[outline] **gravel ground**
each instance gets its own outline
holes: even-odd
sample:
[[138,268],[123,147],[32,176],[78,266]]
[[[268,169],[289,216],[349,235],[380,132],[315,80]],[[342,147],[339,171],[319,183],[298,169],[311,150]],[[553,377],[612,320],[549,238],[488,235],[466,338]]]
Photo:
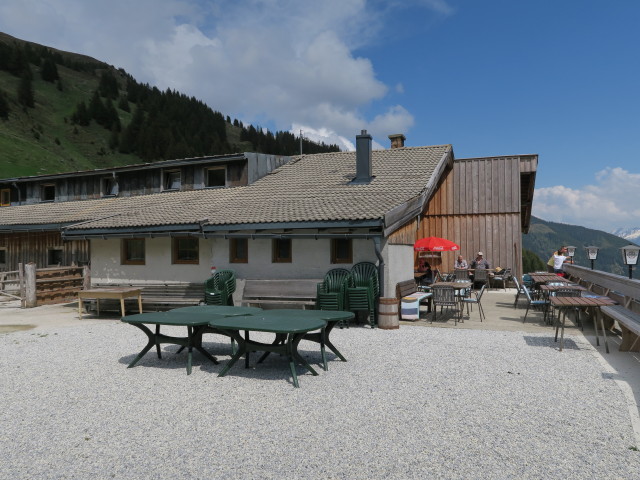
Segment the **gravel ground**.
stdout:
[[[150,351],[133,370],[125,368],[146,342],[146,337],[132,326],[115,322],[0,334],[1,407],[0,450],[0,479],[113,479],[182,478],[207,479],[251,478],[408,479],[412,478],[555,479],[637,479],[640,471],[640,457],[623,394],[609,374],[596,361],[590,343],[571,336],[560,353],[549,334],[410,327],[390,331],[355,328],[334,331],[331,338],[348,360],[345,364],[330,353],[329,371],[315,377],[299,369],[300,389],[293,388],[287,364],[282,357],[271,355],[264,364],[246,370],[239,361],[223,379],[216,376],[231,353],[225,337],[206,335],[204,346],[222,362],[216,366],[195,352],[193,375],[186,376],[186,353],[176,354],[177,346],[164,345],[161,361]],[[300,351],[313,365],[321,362],[316,343],[302,342]]]

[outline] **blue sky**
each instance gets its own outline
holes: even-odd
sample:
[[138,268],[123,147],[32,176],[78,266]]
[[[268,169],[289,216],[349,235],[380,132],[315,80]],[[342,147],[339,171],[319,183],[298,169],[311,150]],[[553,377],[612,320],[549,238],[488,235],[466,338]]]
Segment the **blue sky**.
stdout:
[[415,0],[393,1],[337,0],[110,0],[3,0],[0,4],[0,31],[26,40],[84,54],[123,68],[141,81],[195,96],[226,115],[274,130],[303,131],[306,136],[352,149],[356,134],[367,128],[380,148],[388,146],[387,134],[405,133],[408,146],[452,143],[456,158],[535,153],[540,155],[533,212],[541,218],[610,231],[618,227],[640,227],[640,28],[640,2],[633,0],[596,1],[592,0]]

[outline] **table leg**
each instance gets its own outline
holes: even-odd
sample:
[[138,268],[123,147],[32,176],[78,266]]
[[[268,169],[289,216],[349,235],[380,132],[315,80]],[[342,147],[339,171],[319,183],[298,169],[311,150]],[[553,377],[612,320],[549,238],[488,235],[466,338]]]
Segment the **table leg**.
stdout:
[[610,353],[609,350],[607,338],[606,333],[606,331],[604,327],[604,318],[603,320],[604,315],[601,312],[601,311],[600,307],[597,307],[598,317],[599,315],[604,340],[606,353]]
[[78,297],[78,306],[79,316],[79,320],[82,320],[82,313],[83,303],[82,298]]
[[125,307],[125,303],[124,298],[125,297],[121,296],[120,300],[121,306],[122,317],[126,315]]
[[138,295],[138,297],[139,313],[141,314],[143,313],[142,302],[142,297],[140,292]]
[[[245,368],[249,369],[249,364],[250,350],[247,349],[246,353],[245,354]],[[247,342],[248,343],[250,339],[250,335],[248,330],[246,330],[245,333],[245,342]]]
[[100,299],[98,298],[96,298],[96,305],[97,315],[99,318],[100,314]]
[[148,343],[143,349],[128,366],[127,368],[131,368],[136,365],[136,364],[156,343],[156,337],[150,329],[144,325],[140,324],[131,324],[140,329],[147,335],[148,339]]
[[193,346],[192,341],[193,333],[193,329],[191,326],[187,326],[188,335],[187,340],[188,361],[187,364],[187,375],[190,375],[192,370],[192,354]]
[[595,314],[595,312],[591,312],[593,316],[594,328],[596,339],[596,346],[600,346],[599,339],[597,323],[597,318]]
[[246,352],[247,348],[246,344],[242,337],[238,332],[234,331],[229,331],[229,335],[236,340],[238,344],[238,348],[236,352],[232,356],[225,366],[221,371],[218,376],[221,377],[225,376],[229,370],[242,356]]
[[[156,330],[154,340],[155,342],[160,334],[160,326],[158,323],[156,326]],[[156,342],[157,355],[160,360],[161,358],[161,351],[160,344],[156,341],[155,344]]]

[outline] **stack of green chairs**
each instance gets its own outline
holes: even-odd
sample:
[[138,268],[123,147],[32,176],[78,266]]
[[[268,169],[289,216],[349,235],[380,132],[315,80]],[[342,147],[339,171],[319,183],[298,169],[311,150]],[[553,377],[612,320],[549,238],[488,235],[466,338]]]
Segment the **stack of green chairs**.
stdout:
[[368,320],[371,327],[374,328],[377,322],[376,315],[376,306],[380,295],[378,272],[376,265],[369,262],[361,262],[356,264],[352,267],[347,288],[347,306],[349,311],[355,312],[364,310],[368,312]]
[[229,305],[233,306],[233,299],[232,295],[236,288],[236,283],[235,272],[231,270],[219,270],[211,277],[205,281],[205,304],[210,305]]
[[[325,276],[323,282],[317,284],[316,310],[326,310],[343,311],[346,307],[346,289],[349,279],[350,274],[349,270],[341,268],[329,270]],[[348,327],[348,322],[341,322],[339,328]]]

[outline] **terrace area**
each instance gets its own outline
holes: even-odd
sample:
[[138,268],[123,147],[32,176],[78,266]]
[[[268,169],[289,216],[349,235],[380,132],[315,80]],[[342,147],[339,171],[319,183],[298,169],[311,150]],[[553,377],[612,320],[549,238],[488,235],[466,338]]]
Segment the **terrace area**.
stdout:
[[[116,314],[99,319],[89,315],[78,321],[76,303],[21,309],[0,303],[0,328],[9,333],[0,334],[3,428],[1,478],[160,478],[189,475],[196,478],[462,478],[635,478],[640,467],[640,363],[638,353],[618,352],[615,330],[609,334],[610,354],[595,344],[592,322],[585,322],[584,331],[568,322],[564,350],[560,352],[551,327],[544,324],[541,311],[530,312],[523,324],[524,308],[513,309],[514,289],[488,291],[482,300],[487,318],[481,323],[476,308],[457,325],[445,314],[432,324],[427,319],[402,323],[397,330],[372,329],[362,326],[334,330],[332,340],[349,361],[342,362],[330,353],[328,370],[313,376],[299,369],[300,389],[293,389],[282,358],[274,355],[248,369],[237,364],[224,378],[216,377],[230,356],[229,339],[216,335],[205,335],[203,346],[221,361],[217,366],[195,353],[193,375],[184,374],[185,353],[177,354],[177,346],[163,346],[162,360],[150,351],[132,370],[126,367],[145,341],[140,332],[120,322]],[[314,366],[321,364],[317,343],[301,342],[300,353]]]

